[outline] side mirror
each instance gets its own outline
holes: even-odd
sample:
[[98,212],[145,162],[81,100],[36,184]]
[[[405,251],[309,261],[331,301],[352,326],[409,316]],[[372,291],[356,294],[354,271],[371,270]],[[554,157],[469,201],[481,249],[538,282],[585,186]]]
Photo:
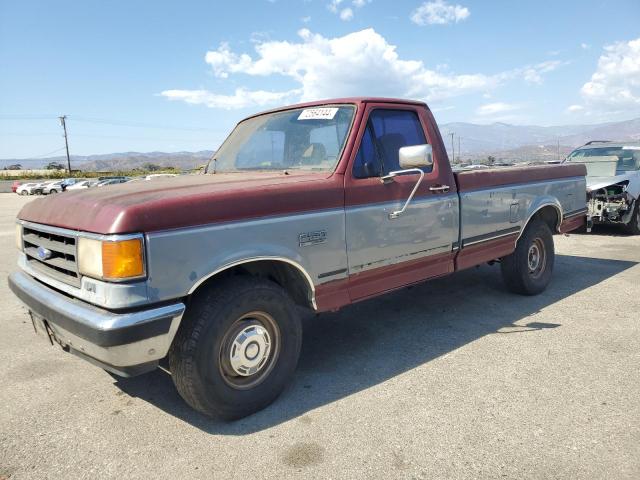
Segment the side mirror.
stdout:
[[421,168],[433,166],[432,146],[428,144],[424,144],[422,145],[406,146],[399,149],[399,164],[402,169]]

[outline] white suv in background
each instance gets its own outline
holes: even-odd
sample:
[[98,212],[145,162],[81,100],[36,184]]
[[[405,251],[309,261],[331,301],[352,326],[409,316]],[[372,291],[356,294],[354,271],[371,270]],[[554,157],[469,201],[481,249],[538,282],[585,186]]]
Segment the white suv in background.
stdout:
[[59,193],[63,191],[63,180],[59,180],[61,181],[52,182],[48,183],[43,187],[42,192],[43,195]]
[[39,184],[37,183],[26,183],[19,185],[16,190],[17,195],[32,195],[34,192],[34,188]]

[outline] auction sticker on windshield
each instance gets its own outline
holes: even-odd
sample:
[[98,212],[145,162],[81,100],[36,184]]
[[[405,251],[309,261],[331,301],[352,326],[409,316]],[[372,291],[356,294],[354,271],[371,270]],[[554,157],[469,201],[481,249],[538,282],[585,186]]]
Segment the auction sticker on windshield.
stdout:
[[326,107],[324,108],[312,108],[303,110],[298,117],[298,120],[309,120],[326,119],[328,120],[333,119],[339,108],[331,107]]

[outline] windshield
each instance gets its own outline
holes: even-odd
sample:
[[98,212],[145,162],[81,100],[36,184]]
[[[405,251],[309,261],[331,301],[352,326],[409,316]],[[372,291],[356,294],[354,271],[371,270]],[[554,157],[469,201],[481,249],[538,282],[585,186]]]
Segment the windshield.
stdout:
[[[617,174],[629,171],[640,170],[640,146],[627,146],[623,147],[606,147],[588,148],[576,150],[567,157],[567,161],[590,164],[603,163],[610,163],[612,171],[615,164],[615,173]],[[605,165],[599,167],[595,165],[590,169],[588,164],[588,170],[605,170]]]
[[251,118],[240,123],[217,151],[207,169],[207,173],[247,171],[248,170],[288,170],[333,171],[342,152],[355,110],[353,106],[337,106],[328,106],[304,108],[266,114]]

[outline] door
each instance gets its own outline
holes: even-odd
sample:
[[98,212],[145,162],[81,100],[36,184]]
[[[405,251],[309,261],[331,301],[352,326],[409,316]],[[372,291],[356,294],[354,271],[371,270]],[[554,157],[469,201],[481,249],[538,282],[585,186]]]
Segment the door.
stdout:
[[349,292],[353,301],[453,271],[453,249],[458,229],[458,200],[447,158],[439,153],[442,149],[434,149],[434,164],[423,169],[425,175],[413,199],[404,212],[395,218],[389,215],[401,209],[420,177],[419,173],[409,173],[396,176],[390,181],[383,181],[382,177],[390,172],[401,170],[399,163],[399,149],[405,146],[427,144],[428,140],[424,126],[427,122],[419,108],[407,105],[390,108],[370,106],[365,116],[367,120],[359,132],[360,144],[345,174],[346,234],[349,276]]

